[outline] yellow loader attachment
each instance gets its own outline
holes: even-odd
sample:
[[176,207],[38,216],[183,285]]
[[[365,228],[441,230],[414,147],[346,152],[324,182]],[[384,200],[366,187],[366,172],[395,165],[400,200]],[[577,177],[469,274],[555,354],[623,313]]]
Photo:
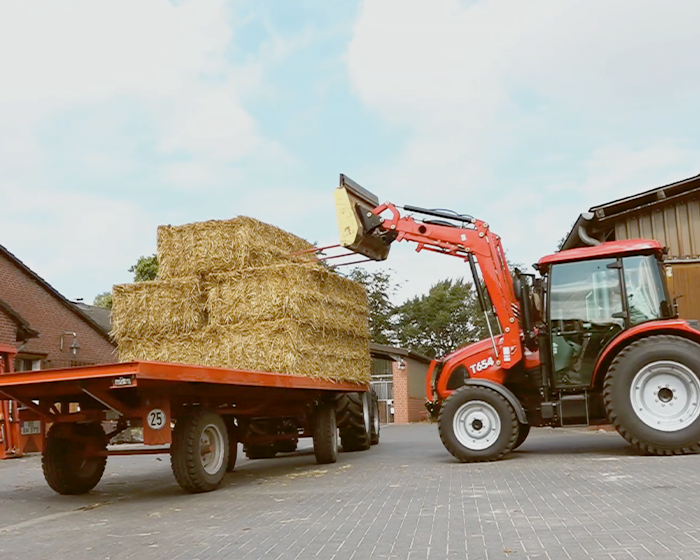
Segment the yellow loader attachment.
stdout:
[[340,240],[341,245],[372,260],[382,261],[388,257],[391,240],[382,234],[379,217],[372,215],[372,210],[380,205],[377,197],[341,173],[339,187],[335,189],[334,195]]

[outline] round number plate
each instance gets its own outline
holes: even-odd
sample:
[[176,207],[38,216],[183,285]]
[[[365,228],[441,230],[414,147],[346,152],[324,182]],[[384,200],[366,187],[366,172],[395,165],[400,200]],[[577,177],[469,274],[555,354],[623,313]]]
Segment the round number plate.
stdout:
[[147,416],[147,421],[148,427],[154,430],[160,430],[165,427],[167,419],[167,415],[163,410],[159,409],[152,409]]

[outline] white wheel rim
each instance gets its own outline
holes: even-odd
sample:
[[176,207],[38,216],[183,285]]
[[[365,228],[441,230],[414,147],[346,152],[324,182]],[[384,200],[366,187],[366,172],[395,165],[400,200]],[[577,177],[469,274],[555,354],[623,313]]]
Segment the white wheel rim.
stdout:
[[660,431],[673,432],[681,430],[693,424],[700,415],[700,381],[693,371],[684,365],[673,361],[657,361],[645,366],[635,375],[630,390],[631,403],[638,418],[648,426]]
[[332,449],[334,454],[337,454],[339,445],[339,436],[337,426],[336,417],[335,413],[331,413],[331,422],[332,444]]
[[489,448],[496,442],[501,432],[501,421],[496,409],[485,401],[468,401],[459,407],[453,418],[453,427],[454,433],[459,443],[470,450],[479,451]]
[[224,439],[219,427],[214,424],[208,424],[203,430],[200,439],[200,457],[203,469],[208,475],[213,475],[219,472],[223,465],[224,457]]

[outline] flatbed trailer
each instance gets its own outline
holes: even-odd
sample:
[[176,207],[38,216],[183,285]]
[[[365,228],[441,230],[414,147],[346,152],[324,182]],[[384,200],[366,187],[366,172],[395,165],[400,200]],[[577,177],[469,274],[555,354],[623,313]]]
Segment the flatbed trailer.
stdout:
[[[190,492],[211,491],[219,486],[225,473],[235,467],[238,443],[242,443],[249,458],[273,457],[277,452],[293,451],[299,438],[312,437],[317,463],[332,463],[337,460],[339,439],[347,452],[367,449],[379,439],[378,414],[370,385],[329,381],[288,374],[141,361],[134,362],[0,374],[0,398],[18,402],[27,418],[39,418],[42,430],[47,427],[43,448],[42,466],[47,483],[60,494],[82,494],[95,487],[103,474],[108,456],[117,454],[170,453],[173,474],[181,487]],[[110,439],[127,428],[142,426],[145,448],[131,450],[107,448]],[[114,427],[107,433],[106,424]]]

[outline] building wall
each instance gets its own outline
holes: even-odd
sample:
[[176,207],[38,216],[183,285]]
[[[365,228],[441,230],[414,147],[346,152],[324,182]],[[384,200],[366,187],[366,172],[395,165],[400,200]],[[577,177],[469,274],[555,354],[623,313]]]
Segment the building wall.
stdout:
[[10,317],[0,308],[0,345],[16,346],[16,328],[17,326],[14,320]]
[[[22,354],[43,356],[43,368],[96,363],[105,363],[116,360],[115,347],[108,339],[97,332],[89,323],[73,312],[53,294],[48,291],[31,276],[17,266],[0,252],[0,298],[5,301],[35,329],[40,332],[41,337],[29,340]],[[64,353],[59,350],[61,335],[65,332],[77,332],[77,340],[81,347],[77,356],[73,358],[68,350],[73,340],[72,336],[64,336]],[[17,346],[14,338],[9,344]]]
[[700,320],[700,211],[700,200],[690,200],[674,203],[669,203],[653,210],[638,211],[614,223],[615,238],[619,240],[641,238],[658,240],[663,246],[669,249],[668,255],[667,280],[672,297],[683,295],[677,300],[679,313],[682,318]]
[[393,362],[394,410],[394,424],[406,424],[412,422],[418,422],[427,418],[427,411],[425,407],[425,378],[427,371],[427,365],[410,358],[406,358],[402,361],[405,365],[402,369],[399,362]]

